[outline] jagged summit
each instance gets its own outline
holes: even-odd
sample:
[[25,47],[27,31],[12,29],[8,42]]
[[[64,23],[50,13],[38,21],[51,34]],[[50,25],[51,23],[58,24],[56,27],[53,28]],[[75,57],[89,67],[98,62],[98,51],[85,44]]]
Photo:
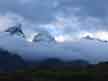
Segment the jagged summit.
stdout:
[[83,37],[83,39],[92,40],[94,40],[94,38],[89,35],[87,35]]
[[32,41],[33,42],[45,42],[50,43],[51,42],[55,42],[55,39],[47,32],[40,32],[36,35],[35,35]]
[[25,37],[25,36],[21,28],[22,26],[22,24],[20,24],[10,27],[6,30],[5,31],[5,32],[9,32],[11,35],[15,35],[22,36],[24,39]]

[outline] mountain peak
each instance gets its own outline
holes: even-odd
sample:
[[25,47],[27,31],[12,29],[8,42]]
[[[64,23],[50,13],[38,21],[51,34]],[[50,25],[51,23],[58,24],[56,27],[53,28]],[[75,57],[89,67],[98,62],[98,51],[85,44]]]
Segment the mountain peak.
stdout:
[[24,39],[25,37],[25,36],[21,28],[22,26],[22,24],[20,24],[10,27],[6,30],[5,31],[5,32],[9,32],[11,35],[15,35],[22,36]]
[[46,42],[50,43],[51,42],[55,42],[55,39],[47,32],[39,32],[38,34],[34,36],[33,41],[34,42]]
[[93,40],[95,39],[89,35],[87,35],[83,37],[84,39]]
[[92,40],[94,40],[105,43],[108,43],[108,40],[103,40],[98,38],[92,37],[88,35],[84,37],[83,38],[83,39]]

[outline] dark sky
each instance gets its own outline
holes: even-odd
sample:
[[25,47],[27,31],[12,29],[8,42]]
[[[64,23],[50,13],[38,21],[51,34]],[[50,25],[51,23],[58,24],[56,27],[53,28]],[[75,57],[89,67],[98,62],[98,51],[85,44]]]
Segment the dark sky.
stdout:
[[[52,48],[45,46],[46,47],[42,47],[40,44],[40,48],[38,50],[42,48],[45,52],[50,53],[48,54],[53,53],[54,50],[55,52],[56,53],[51,55],[52,56],[56,56],[63,57],[67,56],[68,58],[74,53],[76,54],[74,58],[77,57],[84,57],[85,59],[85,55],[88,59],[93,59],[93,58],[97,59],[102,60],[98,58],[101,56],[105,61],[108,51],[105,49],[108,47],[107,44],[99,43],[98,45],[96,41],[87,41],[84,43],[85,40],[80,40],[83,36],[88,35],[90,35],[97,39],[97,38],[103,40],[108,40],[108,0],[0,0],[0,31],[2,32],[9,27],[14,25],[18,23],[22,23],[23,25],[23,30],[24,32],[27,36],[29,40],[30,40],[35,33],[40,32],[48,31],[49,34],[53,36],[56,40],[56,41],[61,43],[62,41],[62,45],[53,46]],[[20,47],[20,50],[24,51],[28,49],[29,48],[30,50],[26,52],[32,53],[30,52],[32,52],[36,53],[38,51],[37,50],[34,52],[34,49],[36,49],[36,45],[35,47],[25,46],[25,48],[24,48],[23,44],[25,45],[25,43],[22,43],[22,42],[12,38],[10,41],[11,42],[12,42],[14,46],[7,48],[13,50],[13,48],[19,50],[19,47],[21,46],[16,47],[17,43],[20,43],[22,48],[22,50]],[[93,55],[90,56],[88,48],[89,49],[90,47],[93,52]],[[4,42],[4,46],[5,48],[7,44],[3,40],[5,40],[5,38],[0,42],[2,43]],[[59,55],[58,53],[62,51],[63,55]],[[75,52],[70,50],[74,49],[73,50],[75,49]],[[68,49],[67,50],[65,49],[64,51],[64,47]],[[42,55],[45,56],[50,56],[50,55]],[[79,41],[81,43],[78,45]],[[64,43],[68,43],[69,44],[64,44]],[[3,34],[2,38],[4,36]],[[67,54],[67,55],[65,54],[66,52]],[[14,39],[14,44],[13,42]],[[101,52],[100,50],[101,48]]]

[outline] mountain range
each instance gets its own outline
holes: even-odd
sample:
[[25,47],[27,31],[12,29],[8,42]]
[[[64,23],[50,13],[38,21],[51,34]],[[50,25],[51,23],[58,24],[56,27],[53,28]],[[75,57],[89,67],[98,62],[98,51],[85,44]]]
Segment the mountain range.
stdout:
[[[55,40],[47,31],[45,32],[40,32],[36,35],[33,37],[32,42],[45,42],[43,43],[47,42],[50,43],[51,42],[55,42]],[[23,26],[20,24],[17,25],[12,27],[10,27],[6,30],[3,32],[7,32],[11,34],[9,35],[14,35],[23,37],[26,41],[26,36],[23,31],[21,27]]]
[[[48,42],[48,43],[52,42],[56,42],[55,38],[52,36],[46,31],[47,32],[39,32],[38,34],[34,35],[33,40],[32,38],[32,42],[44,42],[44,43]],[[22,28],[22,24],[17,24],[17,25],[10,27],[6,30],[3,32],[7,32],[11,34],[11,35],[15,35],[20,36],[24,38],[26,41],[26,36],[23,31]],[[80,39],[94,40],[101,42],[106,43],[108,42],[107,40],[102,40],[98,38],[92,37],[88,35],[85,36]]]
[[9,52],[16,53],[22,57],[23,59],[32,60],[39,60],[47,58],[53,58],[51,57],[58,58],[59,58],[63,60],[68,60],[81,59],[88,60],[94,63],[101,61],[106,60],[108,59],[108,54],[107,56],[108,50],[108,46],[107,42],[106,42],[102,40],[100,41],[99,39],[93,38],[89,36],[83,37],[78,41],[72,42],[66,43],[68,42],[58,43],[57,43],[53,37],[47,32],[40,32],[34,36],[32,42],[28,42],[26,36],[26,35],[22,29],[21,25],[15,25],[17,26],[10,27],[6,30],[4,32],[0,32],[0,47],[9,51]]

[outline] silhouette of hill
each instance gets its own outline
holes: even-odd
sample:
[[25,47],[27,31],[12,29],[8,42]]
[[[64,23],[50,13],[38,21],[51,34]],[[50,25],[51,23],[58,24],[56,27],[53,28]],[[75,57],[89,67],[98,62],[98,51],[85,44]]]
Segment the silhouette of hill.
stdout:
[[23,59],[19,56],[15,54],[13,54],[9,52],[6,50],[0,49],[0,72],[3,71],[15,71],[17,69],[25,68],[26,66],[26,64]]
[[45,59],[41,61],[35,63],[35,62],[31,65],[32,67],[40,69],[57,69],[55,70],[60,69],[68,69],[79,70],[84,69],[91,66],[91,65],[88,61],[80,59],[76,60],[68,61],[64,61],[60,59],[56,58],[48,58],[46,59]]
[[[66,80],[71,81],[108,81],[108,62],[101,62],[97,64],[91,64],[87,61],[82,59],[68,61],[64,61],[60,59],[56,58],[49,58],[39,61],[25,62],[21,57],[15,54],[11,53],[6,50],[0,49],[0,81],[20,81],[18,80],[23,81],[68,81]],[[27,68],[29,64],[31,64],[29,68]],[[33,66],[34,68],[30,67]],[[3,78],[4,77],[6,78]]]

